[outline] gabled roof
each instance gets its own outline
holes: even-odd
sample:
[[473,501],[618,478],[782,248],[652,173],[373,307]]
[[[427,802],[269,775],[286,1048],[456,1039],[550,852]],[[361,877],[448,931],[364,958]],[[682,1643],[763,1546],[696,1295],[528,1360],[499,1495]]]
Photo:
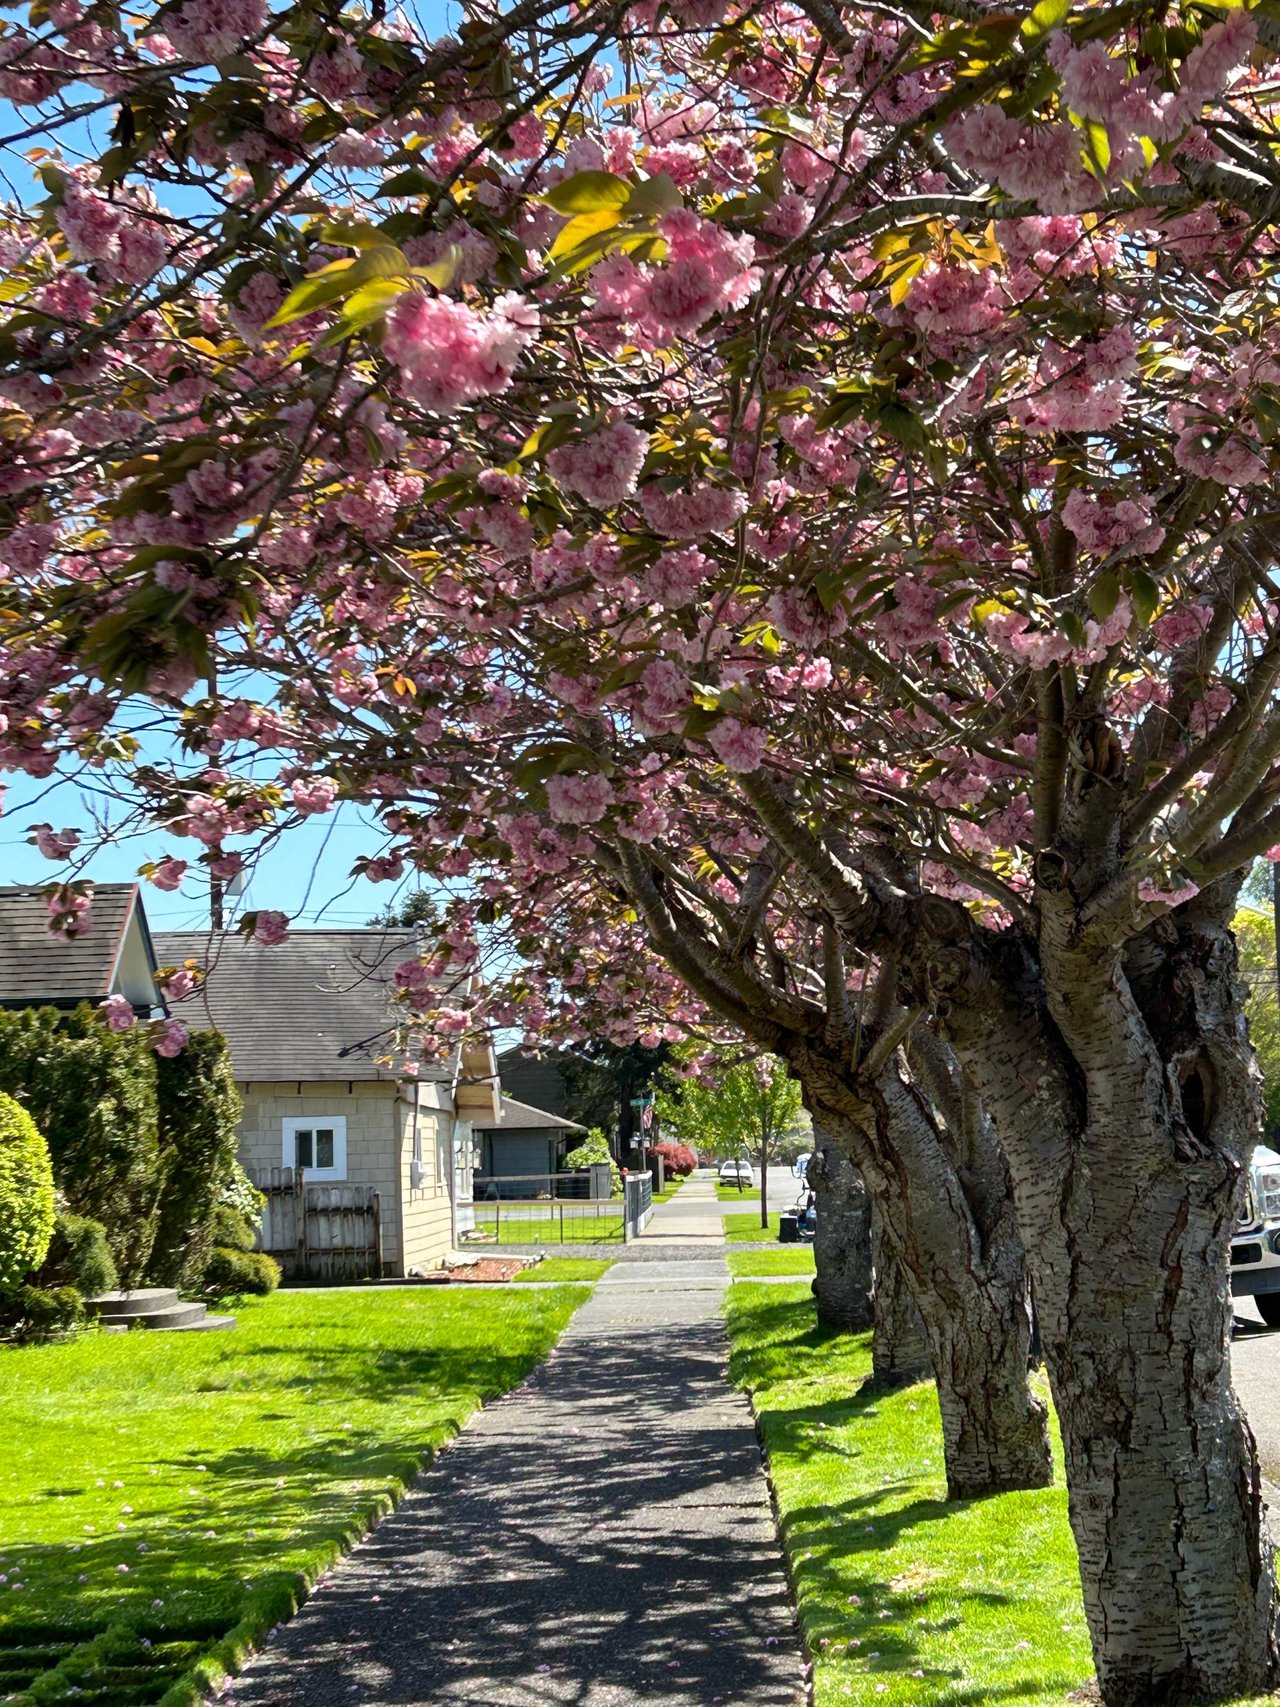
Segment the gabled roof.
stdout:
[[531,1106],[504,1095],[501,1099],[501,1110],[499,1118],[493,1121],[475,1121],[476,1133],[513,1132],[553,1128],[567,1131],[582,1132],[585,1128],[569,1119]]
[[36,887],[0,887],[0,1005],[9,1007],[48,1004],[99,1003],[120,984],[121,963],[132,931],[139,933],[134,944],[148,964],[130,968],[128,995],[138,1006],[158,1005],[159,999],[151,974],[157,965],[136,883],[96,884],[88,931],[69,940],[50,933],[44,893]]
[[[235,1078],[242,1081],[335,1080],[397,1080],[397,1069],[379,1066],[375,1057],[390,1053],[398,1014],[391,994],[396,966],[417,953],[417,936],[412,929],[374,927],[361,930],[296,929],[278,946],[264,947],[231,932],[158,932],[154,940],[161,967],[192,959],[206,969],[206,982],[182,1002],[171,1003],[171,1011],[190,1026],[218,1028],[229,1041]],[[422,1075],[452,1077],[450,1068]]]

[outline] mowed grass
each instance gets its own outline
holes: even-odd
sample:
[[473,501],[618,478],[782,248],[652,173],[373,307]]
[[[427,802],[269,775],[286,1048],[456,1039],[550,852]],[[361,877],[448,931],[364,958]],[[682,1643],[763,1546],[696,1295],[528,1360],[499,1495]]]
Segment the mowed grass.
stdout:
[[562,1217],[558,1208],[541,1213],[502,1212],[499,1216],[484,1213],[477,1205],[476,1233],[484,1236],[466,1240],[468,1248],[486,1244],[538,1244],[623,1242],[623,1221],[621,1208],[587,1213],[566,1208]]
[[719,1202],[731,1202],[758,1203],[760,1198],[760,1191],[758,1187],[745,1187],[740,1190],[736,1185],[717,1182],[716,1193]]
[[515,1386],[545,1356],[587,1289],[518,1293],[417,1291],[287,1293],[242,1305],[235,1330],[200,1334],[87,1334],[67,1343],[0,1353],[0,1699],[40,1674],[40,1699],[72,1683],[100,1707],[133,1707],[163,1698],[166,1707],[200,1698],[197,1682],[215,1682],[271,1625],[290,1615],[306,1588],[403,1491],[430,1452],[454,1434],[479,1403]]
[[730,1251],[727,1258],[731,1276],[738,1278],[781,1275],[814,1275],[815,1261],[812,1245],[798,1247],[781,1247],[776,1250],[752,1250]]
[[726,1240],[730,1242],[760,1242],[778,1239],[778,1213],[770,1211],[767,1229],[762,1226],[758,1207],[754,1214],[727,1214],[723,1217]]
[[513,1277],[513,1283],[528,1282],[594,1282],[613,1265],[611,1259],[560,1257],[550,1257],[532,1265]]
[[[1026,1707],[1064,1707],[1093,1674],[1055,1429],[1055,1488],[959,1503],[946,1503],[938,1409],[931,1382],[887,1396],[858,1396],[870,1369],[870,1335],[836,1335],[817,1328],[809,1288],[739,1284],[730,1287],[726,1307],[731,1344],[730,1377],[751,1394],[763,1435],[804,1631],[813,1659],[814,1707],[983,1707],[1000,1701]],[[1233,1707],[1268,1707],[1276,1697],[1247,1697]]]
[[870,1371],[869,1335],[831,1335],[817,1329],[808,1288],[732,1286],[728,1301],[732,1378],[751,1393],[761,1423],[808,1643],[814,1656],[815,1707],[874,1702],[889,1707],[972,1707],[998,1701],[1057,1705],[1092,1676],[1063,1488],[947,1505],[936,1397],[928,1383],[886,1397],[860,1398],[857,1390]]

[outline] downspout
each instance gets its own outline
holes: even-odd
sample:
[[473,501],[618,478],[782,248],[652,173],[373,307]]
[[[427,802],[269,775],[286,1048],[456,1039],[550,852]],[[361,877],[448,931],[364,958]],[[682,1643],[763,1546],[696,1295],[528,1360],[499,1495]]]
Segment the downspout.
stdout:
[[450,1087],[451,1121],[451,1134],[447,1170],[447,1191],[450,1205],[451,1249],[459,1249],[457,1189],[458,1118],[457,1111],[457,1088],[462,1074],[462,1050],[459,1046],[456,1056],[453,1076]]

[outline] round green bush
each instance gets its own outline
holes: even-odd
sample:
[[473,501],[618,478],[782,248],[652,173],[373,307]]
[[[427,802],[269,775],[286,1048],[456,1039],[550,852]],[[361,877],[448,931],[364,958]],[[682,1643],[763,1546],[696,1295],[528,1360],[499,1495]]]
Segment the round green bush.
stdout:
[[280,1272],[278,1264],[266,1253],[216,1246],[212,1250],[205,1268],[203,1280],[205,1290],[219,1297],[252,1295],[265,1296],[274,1291],[279,1282]]
[[68,1286],[47,1288],[24,1285],[0,1295],[0,1329],[7,1338],[18,1342],[45,1339],[71,1331],[83,1322],[83,1301],[77,1289]]
[[29,1272],[44,1263],[55,1224],[54,1182],[48,1147],[28,1112],[11,1097],[0,1093],[0,1289],[17,1286]]
[[54,1287],[71,1286],[89,1298],[117,1287],[118,1276],[104,1227],[97,1221],[65,1210],[58,1213],[47,1255],[38,1277],[41,1285]]

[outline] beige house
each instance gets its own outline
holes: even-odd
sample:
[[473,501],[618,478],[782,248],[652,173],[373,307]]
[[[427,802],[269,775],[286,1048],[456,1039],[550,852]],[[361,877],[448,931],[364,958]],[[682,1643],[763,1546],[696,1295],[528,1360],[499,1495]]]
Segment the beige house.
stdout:
[[301,1170],[308,1186],[372,1187],[378,1194],[382,1272],[393,1276],[436,1269],[469,1224],[475,1124],[494,1122],[500,1111],[496,1064],[489,1048],[466,1050],[443,1066],[423,1065],[416,1077],[379,1059],[392,1053],[397,1014],[391,998],[395,968],[418,952],[413,930],[372,928],[363,930],[296,930],[279,946],[265,948],[232,933],[156,932],[156,962],[162,969],[192,960],[206,969],[205,984],[171,1010],[187,1024],[213,1026],[226,1036],[244,1106],[239,1158],[256,1183],[266,1186],[287,1170]]

